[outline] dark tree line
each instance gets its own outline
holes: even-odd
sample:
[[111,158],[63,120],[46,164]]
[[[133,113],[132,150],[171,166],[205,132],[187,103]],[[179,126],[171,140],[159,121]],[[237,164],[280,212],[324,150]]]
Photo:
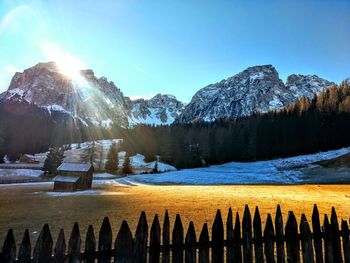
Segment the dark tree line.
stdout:
[[295,103],[280,111],[276,111],[239,118],[234,120],[226,119],[210,123],[176,124],[170,126],[156,127],[141,125],[127,131],[123,146],[127,151],[144,154],[148,160],[155,160],[155,155],[159,154],[162,160],[174,165],[179,168],[196,167],[208,164],[217,164],[232,161],[249,161],[282,157],[311,153],[338,148],[350,145],[350,86],[348,82],[344,82],[338,87],[333,87],[324,91],[310,100],[304,97]]
[[108,130],[102,128],[88,127],[61,116],[51,116],[30,105],[26,105],[28,109],[21,107],[22,113],[14,106],[4,110],[4,104],[0,108],[0,159],[5,153],[13,158],[17,157],[22,153],[33,153],[47,151],[49,147],[72,143],[102,139],[120,138],[125,139],[121,147],[131,155],[138,153],[145,155],[147,161],[154,161],[159,154],[160,160],[181,168],[196,167],[233,161],[249,161],[282,157],[311,153],[338,148],[350,145],[350,86],[348,82],[344,82],[338,87],[328,89],[311,99],[303,98],[282,110],[235,119],[223,119],[210,123],[174,124],[170,126],[155,126],[139,125],[129,129],[123,129],[116,125]]
[[45,109],[40,108],[35,105],[24,102],[4,101],[0,101],[0,160],[2,160],[5,154],[13,161],[19,158],[20,154],[27,153],[31,154],[48,151],[50,147],[60,147],[65,144],[78,143],[85,141],[90,141],[102,139],[110,139],[118,135],[118,127],[113,128],[113,131],[107,130],[103,128],[99,128],[92,125],[88,127],[78,120],[73,118],[69,115],[64,113],[52,111],[51,114]]

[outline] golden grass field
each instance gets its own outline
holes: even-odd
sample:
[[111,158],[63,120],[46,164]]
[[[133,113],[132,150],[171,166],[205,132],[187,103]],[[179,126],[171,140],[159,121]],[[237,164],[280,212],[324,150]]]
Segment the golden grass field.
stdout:
[[72,226],[75,221],[79,222],[83,240],[89,223],[94,225],[96,236],[104,216],[109,216],[115,237],[123,219],[127,220],[133,232],[135,231],[139,216],[141,211],[145,211],[150,225],[154,215],[158,212],[162,224],[164,211],[168,209],[172,227],[176,213],[180,213],[186,230],[190,220],[194,222],[198,234],[204,222],[212,224],[217,209],[221,209],[225,221],[229,207],[243,215],[244,204],[248,204],[253,215],[256,204],[259,208],[263,224],[268,213],[274,214],[278,203],[281,207],[286,222],[288,210],[293,210],[299,220],[302,212],[310,219],[313,206],[317,202],[323,220],[323,213],[329,213],[333,205],[336,209],[339,218],[350,219],[350,185],[306,185],[284,186],[182,186],[152,186],[144,185],[128,187],[120,186],[95,186],[96,193],[88,195],[51,196],[48,192],[52,191],[52,184],[43,185],[9,186],[0,186],[0,242],[2,243],[8,229],[13,228],[15,232],[16,242],[20,242],[24,229],[29,228],[33,240],[36,240],[41,228],[44,223],[49,223],[55,240],[60,228],[64,228],[66,236],[69,236]]

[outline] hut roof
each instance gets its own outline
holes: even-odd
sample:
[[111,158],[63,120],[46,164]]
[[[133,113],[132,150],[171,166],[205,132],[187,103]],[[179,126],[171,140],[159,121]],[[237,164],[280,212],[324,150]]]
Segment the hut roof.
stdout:
[[88,172],[92,167],[92,165],[88,163],[68,163],[64,162],[56,169],[59,171],[82,172]]
[[78,181],[79,179],[79,177],[71,176],[56,176],[54,179],[55,182],[67,182],[74,183]]

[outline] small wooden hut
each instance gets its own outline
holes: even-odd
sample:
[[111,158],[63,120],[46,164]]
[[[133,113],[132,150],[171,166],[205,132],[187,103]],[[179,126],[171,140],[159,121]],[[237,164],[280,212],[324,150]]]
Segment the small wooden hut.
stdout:
[[92,165],[88,163],[63,163],[57,168],[58,174],[54,179],[54,191],[64,192],[84,190],[91,189],[93,174],[94,169]]

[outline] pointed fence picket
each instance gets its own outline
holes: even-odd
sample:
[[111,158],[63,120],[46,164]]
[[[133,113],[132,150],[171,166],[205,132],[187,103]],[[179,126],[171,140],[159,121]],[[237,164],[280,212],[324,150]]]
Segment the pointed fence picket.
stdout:
[[67,243],[63,228],[60,230],[56,242],[53,242],[49,226],[45,223],[33,248],[27,228],[18,249],[16,243],[12,229],[9,230],[4,241],[0,255],[0,263],[77,263],[81,262],[88,263],[111,263],[142,263],[147,262],[178,263],[182,262],[193,263],[205,263],[210,262],[221,263],[225,262],[230,263],[266,262],[270,263],[301,262],[315,263],[332,262],[350,262],[350,232],[347,220],[338,221],[336,211],[332,207],[331,216],[324,215],[323,225],[320,221],[320,216],[316,205],[314,206],[310,225],[304,213],[300,218],[299,226],[294,213],[290,210],[287,220],[284,226],[281,209],[278,204],[274,220],[269,213],[263,227],[261,217],[258,206],[256,208],[252,219],[249,207],[245,206],[242,221],[238,212],[234,215],[230,207],[224,224],[220,210],[217,211],[211,230],[211,236],[206,222],[203,226],[197,239],[195,224],[191,221],[186,229],[183,225],[180,214],[176,215],[170,238],[170,223],[168,211],[165,212],[162,228],[158,215],[155,215],[149,230],[145,212],[142,212],[134,235],[132,234],[127,221],[123,221],[114,241],[112,240],[113,234],[109,219],[105,217],[100,228],[97,243],[93,227],[89,226],[86,235],[84,246],[84,251],[82,251],[82,241],[78,223],[74,224]]

